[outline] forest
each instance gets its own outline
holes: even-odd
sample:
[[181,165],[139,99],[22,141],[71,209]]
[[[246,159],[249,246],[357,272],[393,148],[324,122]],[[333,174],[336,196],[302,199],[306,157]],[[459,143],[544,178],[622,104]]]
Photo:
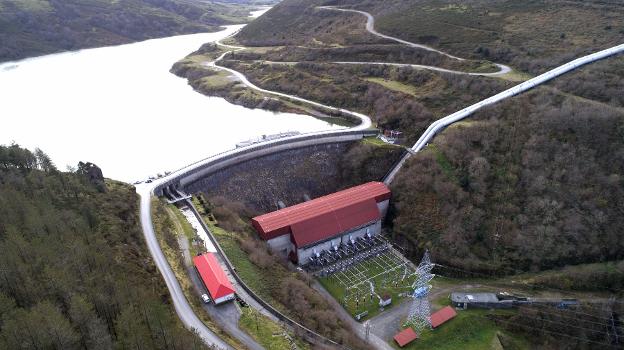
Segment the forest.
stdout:
[[468,121],[459,123],[447,129],[424,151],[412,157],[393,185],[394,201],[393,232],[397,240],[418,250],[432,247],[437,261],[470,269],[501,274],[510,274],[521,271],[537,271],[561,266],[622,259],[624,250],[621,232],[624,222],[624,172],[624,113],[614,108],[555,93],[546,88],[540,88],[530,93],[513,98],[479,112]]
[[138,223],[138,198],[132,186],[104,179],[98,167],[88,162],[80,162],[74,172],[61,172],[56,169],[52,160],[39,148],[33,152],[13,144],[8,146],[0,146],[0,349],[206,349],[200,338],[183,328],[173,310],[166,287],[149,255]]

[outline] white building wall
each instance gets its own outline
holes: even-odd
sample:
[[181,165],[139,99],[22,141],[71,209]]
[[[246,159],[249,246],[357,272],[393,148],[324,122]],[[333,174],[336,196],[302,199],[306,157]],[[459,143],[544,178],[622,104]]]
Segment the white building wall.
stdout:
[[362,237],[369,233],[374,236],[381,232],[381,221],[376,221],[376,222],[353,231],[345,233],[330,240],[320,243],[316,245],[298,249],[297,252],[298,260],[299,264],[304,264],[308,262],[313,254],[315,249],[318,254],[323,250],[329,250],[332,246],[337,246],[341,243],[348,243],[350,238],[355,239]]
[[236,299],[235,298],[235,294],[233,293],[228,295],[227,295],[220,298],[214,300],[215,305],[217,305],[228,301]]
[[389,200],[384,200],[386,201],[378,202],[377,204],[381,217],[382,221],[384,220],[387,214],[388,209],[389,205]]
[[294,250],[292,243],[290,239],[290,235],[289,233],[267,240],[267,243],[272,251],[283,256],[287,256],[290,251]]

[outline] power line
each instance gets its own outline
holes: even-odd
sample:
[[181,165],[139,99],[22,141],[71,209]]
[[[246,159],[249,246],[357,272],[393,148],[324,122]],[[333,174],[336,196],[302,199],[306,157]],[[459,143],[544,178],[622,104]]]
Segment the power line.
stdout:
[[[532,287],[536,289],[552,290],[553,291],[561,292],[565,294],[573,294],[575,291],[566,290],[558,288],[549,287],[528,283],[523,283],[519,284],[515,285],[521,287],[523,286],[526,287]],[[492,278],[492,275],[482,274],[484,273],[475,272],[455,267],[447,266],[448,265],[434,264],[438,267],[459,271],[475,275],[483,276],[488,278]],[[610,302],[621,304],[624,304],[624,301],[612,300]]]
[[[568,320],[575,320],[590,323],[606,329],[609,325],[609,318],[603,318],[595,315],[587,314],[587,315],[605,320],[604,322],[600,322],[585,320],[580,320],[572,316],[562,314],[571,310],[561,310],[561,313],[556,313],[544,311],[543,309],[532,309],[531,307],[536,305],[546,307],[553,307],[555,306],[540,304],[532,304],[530,305],[519,305],[517,309],[522,309],[539,312],[543,314],[567,319]],[[539,315],[527,314],[520,314],[518,317],[565,326],[588,332],[595,334],[599,334],[608,337],[609,335],[608,331],[604,330],[588,328],[583,326],[575,325],[570,322],[561,320],[555,320],[539,317]],[[550,333],[563,335],[569,338],[574,338],[583,341],[612,346],[608,344],[594,341],[587,339],[572,336],[564,333],[552,331],[546,329],[534,327],[526,325],[520,325],[523,326],[538,329]],[[620,326],[613,325],[612,327],[614,330],[616,326],[621,332]],[[511,323],[512,322],[507,322],[497,319],[499,321],[507,323]],[[444,276],[436,275],[439,277],[446,277]]]
[[[524,274],[528,272],[521,270],[510,267],[505,266],[501,266],[486,262],[481,262],[480,260],[479,264],[487,265],[493,267],[497,269],[505,269],[512,272],[515,275]],[[603,289],[607,290],[614,293],[623,293],[624,295],[624,289],[620,289],[611,287],[603,287]],[[546,287],[552,289],[562,290],[562,289],[554,287]],[[492,274],[491,276],[495,276],[497,275]],[[499,277],[506,277],[504,276],[497,276]],[[439,265],[442,266],[446,266],[444,265]],[[440,264],[435,264],[438,265]]]
[[[602,320],[606,322],[610,321],[611,317],[604,317],[587,313],[584,313],[576,310],[568,309],[558,309],[564,312],[574,312],[572,313],[593,317]],[[539,307],[554,308],[556,307],[552,305],[540,304],[533,304],[531,305],[522,305],[520,306],[527,307]],[[585,320],[585,322],[592,322],[598,324],[598,323],[602,324],[602,323],[594,321]],[[617,326],[620,327],[624,330],[624,326]]]
[[[487,277],[492,277],[485,274],[466,270],[458,268],[448,266],[444,265],[436,264],[436,266],[448,269],[464,272],[476,275],[479,275]],[[605,311],[601,308],[599,308],[588,305],[592,303],[590,301],[589,303],[585,303],[582,305],[586,308],[602,311]],[[529,286],[533,286],[538,288],[555,290],[550,288],[529,284],[525,284],[515,285],[518,287]],[[572,291],[560,290],[556,290],[568,294],[572,294]],[[452,279],[452,277],[437,275],[436,276]],[[619,303],[624,303],[619,301],[613,301]]]
[[[561,313],[546,312],[541,309],[538,310],[534,309],[529,305],[520,305],[517,309],[522,309],[540,312],[544,314],[557,316],[558,317],[575,320],[579,322],[585,322],[594,324],[602,326],[607,326],[610,319],[610,318],[604,320],[604,322],[598,322],[587,320],[581,320],[572,316],[568,316],[560,314]],[[572,325],[569,326],[573,327],[580,328]],[[524,314],[520,316],[525,316]],[[583,328],[586,329],[588,328]]]
[[528,325],[519,323],[517,321],[511,322],[513,321],[507,321],[499,319],[496,319],[495,322],[502,322],[504,323],[522,327],[526,327],[544,332],[548,332],[548,333],[560,335],[565,337],[579,340],[584,342],[598,344],[609,347],[618,348],[620,346],[601,342],[599,342],[583,338],[578,337],[563,333],[549,330]]

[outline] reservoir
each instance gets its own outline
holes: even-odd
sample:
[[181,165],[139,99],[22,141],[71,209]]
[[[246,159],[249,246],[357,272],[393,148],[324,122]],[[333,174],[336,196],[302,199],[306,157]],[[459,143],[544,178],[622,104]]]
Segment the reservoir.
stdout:
[[145,179],[149,176],[174,170],[214,154],[234,148],[237,143],[264,135],[295,131],[304,133],[340,127],[308,116],[289,113],[276,113],[233,105],[220,98],[207,97],[194,91],[185,80],[168,72],[171,66],[178,60],[199,48],[202,44],[226,37],[242,26],[229,26],[221,32],[177,36],[118,46],[83,50],[44,56],[0,64],[0,89],[1,111],[0,144],[16,143],[33,151],[36,146],[47,152],[61,171],[69,165],[75,166],[80,161],[90,161],[101,167],[105,177],[128,182]]

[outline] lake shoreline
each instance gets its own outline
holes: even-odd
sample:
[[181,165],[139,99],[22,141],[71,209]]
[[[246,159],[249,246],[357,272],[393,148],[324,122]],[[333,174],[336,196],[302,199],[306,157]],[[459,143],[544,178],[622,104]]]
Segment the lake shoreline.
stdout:
[[[182,167],[211,155],[234,148],[236,143],[266,134],[294,131],[305,133],[338,128],[337,126],[304,114],[285,113],[246,108],[232,104],[221,98],[205,96],[193,90],[186,81],[170,73],[171,64],[208,42],[213,42],[231,34],[236,28],[227,28],[221,32],[189,35],[149,40],[137,43],[48,55],[0,64],[0,94],[3,98],[3,114],[8,117],[0,133],[0,144],[9,144],[13,142],[30,149],[39,147],[56,160],[58,169],[65,169],[67,165],[75,166],[79,161],[95,163],[102,169],[106,177],[127,182],[132,182]],[[185,145],[183,149],[171,144],[175,140],[183,140]]]

